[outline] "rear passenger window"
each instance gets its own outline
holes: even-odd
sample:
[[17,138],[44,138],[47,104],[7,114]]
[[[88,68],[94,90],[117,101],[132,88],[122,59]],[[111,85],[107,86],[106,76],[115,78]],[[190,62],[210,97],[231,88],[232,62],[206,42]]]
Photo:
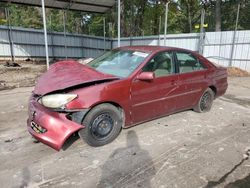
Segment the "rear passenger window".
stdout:
[[180,52],[176,52],[177,59],[179,67],[179,69],[180,73],[193,72],[193,71],[202,70],[204,69],[204,67],[201,62],[197,59],[190,53]]

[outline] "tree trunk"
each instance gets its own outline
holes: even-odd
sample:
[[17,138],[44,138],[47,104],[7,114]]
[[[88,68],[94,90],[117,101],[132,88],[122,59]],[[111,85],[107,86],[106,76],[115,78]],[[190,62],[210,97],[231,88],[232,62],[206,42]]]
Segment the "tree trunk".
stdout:
[[187,6],[188,16],[189,28],[189,32],[192,33],[192,20],[191,15],[190,4],[187,0]]
[[125,15],[125,4],[124,0],[121,0],[121,6],[120,8],[121,18],[120,22],[121,26],[121,34],[123,37],[127,37],[128,35],[126,24]]
[[216,24],[215,31],[221,31],[221,0],[216,0],[216,9],[215,20]]
[[154,17],[153,20],[154,18],[153,31],[153,35],[158,35],[159,29],[158,30],[159,20],[159,2],[160,1],[156,0],[156,4],[154,8],[156,9],[154,11],[155,15],[154,13]]
[[138,18],[138,24],[137,22],[138,32],[139,36],[143,35],[143,29],[142,31],[143,27],[144,15],[147,1],[142,0],[141,2],[140,0],[140,3],[138,7],[138,16],[137,14]]

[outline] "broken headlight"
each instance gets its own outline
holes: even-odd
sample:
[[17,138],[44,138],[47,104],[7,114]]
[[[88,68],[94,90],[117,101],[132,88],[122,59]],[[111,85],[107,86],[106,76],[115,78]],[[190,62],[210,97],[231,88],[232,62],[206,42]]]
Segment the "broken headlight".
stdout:
[[64,108],[66,104],[75,99],[78,96],[75,94],[53,94],[49,95],[46,95],[42,97],[38,100],[39,103],[46,107],[51,108]]

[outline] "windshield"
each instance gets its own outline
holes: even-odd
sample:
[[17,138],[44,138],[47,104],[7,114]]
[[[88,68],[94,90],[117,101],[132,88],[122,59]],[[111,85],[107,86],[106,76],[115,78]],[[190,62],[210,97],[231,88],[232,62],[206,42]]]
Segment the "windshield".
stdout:
[[148,53],[130,50],[112,50],[114,51],[110,51],[95,59],[89,63],[87,65],[95,69],[100,72],[109,74],[124,78],[129,76],[144,60],[149,54]]

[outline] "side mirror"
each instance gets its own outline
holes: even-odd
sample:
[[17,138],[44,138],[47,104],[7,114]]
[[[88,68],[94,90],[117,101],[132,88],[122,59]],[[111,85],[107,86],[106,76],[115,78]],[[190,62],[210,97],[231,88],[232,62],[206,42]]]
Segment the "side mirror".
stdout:
[[139,74],[137,78],[138,80],[145,81],[152,81],[155,77],[155,76],[154,72],[143,72]]

